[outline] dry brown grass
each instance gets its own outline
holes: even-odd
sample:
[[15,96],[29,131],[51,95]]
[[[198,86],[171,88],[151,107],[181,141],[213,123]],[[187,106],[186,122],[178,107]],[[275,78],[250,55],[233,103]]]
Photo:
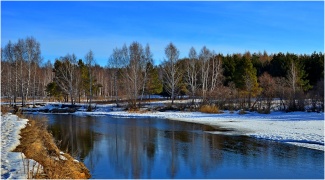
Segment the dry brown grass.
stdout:
[[200,107],[199,111],[205,113],[212,113],[216,114],[217,113],[221,113],[221,112],[218,107],[219,106],[211,105],[204,105]]
[[14,150],[17,152],[22,152],[28,159],[32,159],[39,163],[43,168],[43,173],[34,174],[31,178],[52,179],[85,179],[91,177],[89,171],[82,162],[75,162],[73,158],[68,154],[64,154],[60,155],[60,151],[56,145],[55,146],[54,140],[51,134],[47,132],[44,120],[30,120],[25,128],[21,130],[21,134],[20,145]]
[[6,105],[1,105],[1,113],[4,114],[5,114],[11,111],[12,109],[12,108]]

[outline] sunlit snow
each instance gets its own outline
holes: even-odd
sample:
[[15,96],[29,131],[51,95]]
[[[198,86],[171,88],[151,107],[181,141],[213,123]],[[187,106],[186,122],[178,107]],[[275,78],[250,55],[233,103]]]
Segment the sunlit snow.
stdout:
[[15,115],[13,115],[9,113],[10,114],[2,115],[1,118],[1,179],[25,179],[26,177],[26,173],[24,172],[24,168],[22,158],[22,154],[19,152],[10,152],[15,149],[18,144],[19,146],[19,141],[20,135],[19,137],[20,130],[26,126],[28,120],[19,118]]

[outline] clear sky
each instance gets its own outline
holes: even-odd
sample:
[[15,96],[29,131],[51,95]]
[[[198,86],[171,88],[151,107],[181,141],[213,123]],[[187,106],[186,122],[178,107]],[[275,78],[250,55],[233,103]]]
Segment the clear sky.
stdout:
[[94,52],[96,62],[103,66],[107,65],[107,61],[114,48],[137,41],[143,45],[149,44],[154,56],[155,63],[158,64],[165,59],[164,50],[168,43],[173,42],[180,51],[180,58],[188,56],[189,49],[193,46],[198,52],[204,45],[218,53],[244,53],[245,51],[256,52],[265,50],[269,53],[288,52],[300,54],[310,54],[314,52],[324,52],[324,1],[312,2],[281,2],[277,1],[269,2],[262,1],[258,2],[227,2],[223,1],[203,2],[100,2],[59,2],[23,2],[1,1],[1,44],[2,48],[10,40],[15,43],[19,38],[34,37],[40,42],[42,54],[44,61],[50,60],[54,62],[55,58],[74,52],[78,58],[83,58],[90,49]]

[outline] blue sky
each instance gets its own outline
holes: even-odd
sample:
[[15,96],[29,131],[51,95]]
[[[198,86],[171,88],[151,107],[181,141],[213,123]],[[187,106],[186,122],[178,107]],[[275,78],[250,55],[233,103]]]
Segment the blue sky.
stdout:
[[44,61],[50,60],[54,62],[55,58],[74,52],[78,58],[83,58],[90,49],[94,52],[97,63],[103,66],[107,65],[107,61],[114,48],[137,41],[144,46],[148,43],[152,50],[155,63],[158,64],[165,59],[164,50],[168,43],[173,42],[180,51],[180,57],[186,57],[192,45],[199,52],[204,45],[218,53],[244,53],[245,51],[256,52],[265,50],[269,53],[288,52],[300,54],[310,54],[315,51],[324,53],[324,2],[283,2],[279,1],[267,2],[263,1],[259,2],[228,2],[224,1],[206,2],[106,2],[99,1],[95,2],[88,1],[70,2],[57,1],[53,2],[25,2],[1,1],[1,44],[2,48],[10,40],[15,43],[19,38],[34,37],[40,42]]

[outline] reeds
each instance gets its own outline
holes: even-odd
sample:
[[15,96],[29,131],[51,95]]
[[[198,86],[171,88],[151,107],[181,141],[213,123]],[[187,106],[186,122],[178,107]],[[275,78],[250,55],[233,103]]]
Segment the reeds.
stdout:
[[213,105],[202,105],[199,110],[201,112],[205,113],[209,113],[216,114],[221,113],[221,112],[218,107],[219,106]]

